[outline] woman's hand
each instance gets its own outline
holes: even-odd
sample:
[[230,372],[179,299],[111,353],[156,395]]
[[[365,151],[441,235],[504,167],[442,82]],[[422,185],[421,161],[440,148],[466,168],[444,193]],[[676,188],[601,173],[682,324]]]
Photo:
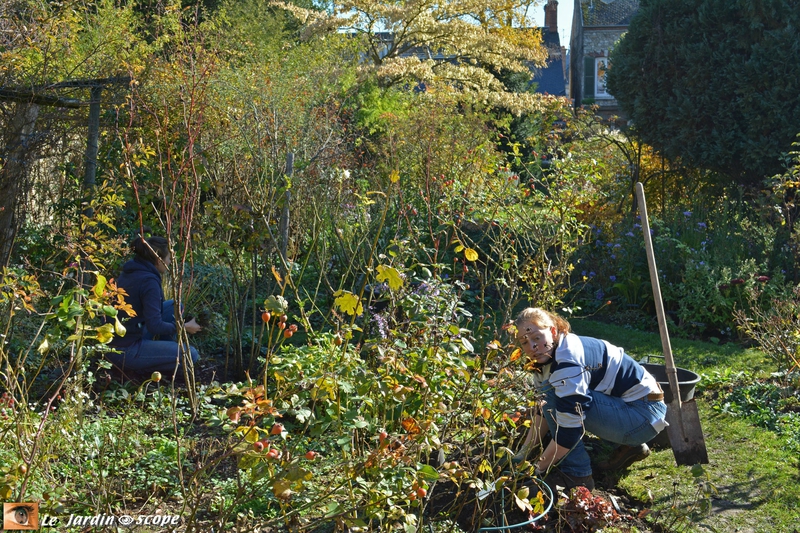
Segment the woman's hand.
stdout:
[[199,325],[193,317],[190,321],[184,323],[184,327],[188,334],[195,334],[202,330],[202,326]]

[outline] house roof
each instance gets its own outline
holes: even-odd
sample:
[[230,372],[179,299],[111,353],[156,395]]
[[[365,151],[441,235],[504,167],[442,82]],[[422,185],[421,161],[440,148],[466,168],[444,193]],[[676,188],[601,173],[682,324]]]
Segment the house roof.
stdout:
[[640,4],[639,0],[581,0],[581,4],[584,26],[628,26],[633,16],[637,11]]
[[536,93],[548,94],[558,96],[566,96],[566,90],[565,75],[562,52],[558,32],[548,32],[546,28],[542,28],[543,44],[550,52],[545,67],[535,70],[534,74],[531,81],[537,84]]

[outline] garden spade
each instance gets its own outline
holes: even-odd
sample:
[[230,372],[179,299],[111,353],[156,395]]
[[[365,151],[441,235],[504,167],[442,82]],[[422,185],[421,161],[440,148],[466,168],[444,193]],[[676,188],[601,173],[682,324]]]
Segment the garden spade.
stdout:
[[641,183],[637,182],[635,188],[645,241],[649,270],[654,296],[659,328],[665,360],[666,372],[673,398],[667,407],[668,435],[677,465],[692,465],[700,463],[705,464],[709,462],[697,406],[694,399],[682,403],[676,369],[671,348],[661,294],[643,187]]

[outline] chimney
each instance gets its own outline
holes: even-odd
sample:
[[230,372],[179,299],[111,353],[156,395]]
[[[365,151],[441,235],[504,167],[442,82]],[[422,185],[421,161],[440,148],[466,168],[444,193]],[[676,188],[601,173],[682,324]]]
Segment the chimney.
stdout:
[[549,0],[544,8],[545,12],[545,25],[548,29],[547,31],[550,33],[557,33],[557,10],[558,2],[555,0]]

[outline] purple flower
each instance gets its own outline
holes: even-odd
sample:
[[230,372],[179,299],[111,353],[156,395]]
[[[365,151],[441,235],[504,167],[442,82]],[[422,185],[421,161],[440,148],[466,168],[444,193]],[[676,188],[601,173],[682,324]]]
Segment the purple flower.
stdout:
[[610,276],[609,277],[610,281],[612,282],[616,282],[616,276],[612,275]]
[[633,237],[635,236],[634,233],[629,231],[629,232],[626,233],[626,236]]
[[372,315],[372,319],[376,324],[381,338],[386,339],[388,336],[388,323],[386,317],[379,313]]
[[591,271],[590,270],[589,275],[590,278],[595,276],[596,275],[595,272]]
[[616,245],[615,243],[613,247],[616,248],[621,248],[621,244],[617,243]]
[[692,212],[687,210],[683,212],[683,215],[687,217],[691,217],[692,213]]
[[634,223],[633,228],[634,229],[640,229],[641,227],[642,226],[638,223]]
[[702,222],[700,222],[699,221],[698,226],[700,229],[704,229],[708,227],[707,226],[706,223]]
[[611,254],[610,257],[612,259],[616,259],[616,255],[615,254]]

